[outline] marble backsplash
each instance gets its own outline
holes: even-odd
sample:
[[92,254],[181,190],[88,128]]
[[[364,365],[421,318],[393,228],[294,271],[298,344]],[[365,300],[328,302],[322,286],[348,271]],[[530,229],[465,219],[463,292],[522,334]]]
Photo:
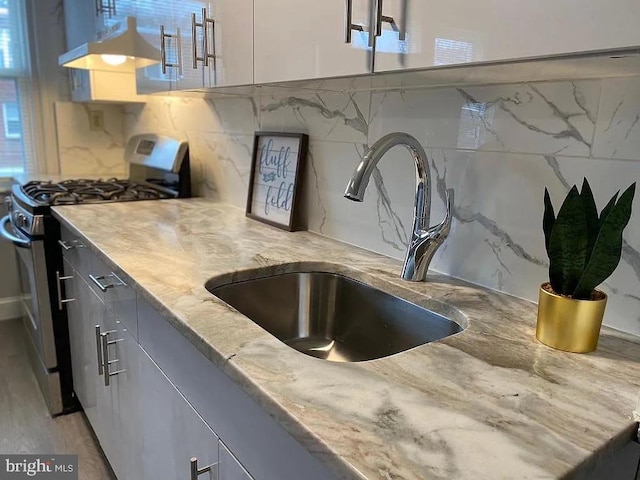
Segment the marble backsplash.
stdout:
[[[59,171],[60,175],[81,177],[88,175],[102,175],[106,178],[113,177],[126,177],[128,173],[128,168],[124,159],[125,139],[123,125],[123,105],[76,103],[60,101],[55,103],[55,110]],[[91,112],[98,112],[102,113],[103,123],[99,128],[92,129],[90,119]]]
[[[341,196],[348,179],[367,146],[389,131],[403,131],[418,137],[428,153],[433,181],[432,224],[442,219],[444,190],[455,188],[453,230],[434,259],[432,269],[537,302],[538,285],[546,280],[548,267],[541,228],[544,186],[548,187],[557,206],[572,185],[588,177],[600,209],[615,192],[640,179],[640,78],[626,78],[508,85],[349,93],[322,92],[246,98],[205,99],[152,96],[146,105],[125,106],[124,138],[148,130],[189,140],[194,180],[198,194],[245,207],[254,131],[292,131],[310,134],[310,143],[304,190],[309,230],[399,259],[403,258],[412,221],[415,171],[409,156],[403,148],[392,149],[380,163],[362,203],[350,202]],[[640,191],[635,200],[635,211],[625,235],[621,265],[603,287],[610,295],[605,324],[640,335]]]

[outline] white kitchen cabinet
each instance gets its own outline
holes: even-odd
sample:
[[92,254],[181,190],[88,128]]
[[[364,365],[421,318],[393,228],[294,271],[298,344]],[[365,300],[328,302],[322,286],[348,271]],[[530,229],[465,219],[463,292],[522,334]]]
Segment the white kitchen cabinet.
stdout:
[[143,434],[142,450],[138,460],[142,463],[143,475],[137,478],[152,479],[188,479],[190,472],[190,459],[196,457],[199,469],[212,465],[212,470],[199,476],[199,480],[214,480],[218,459],[218,438],[140,346],[140,382],[138,390],[140,394],[140,417],[137,421]]
[[104,319],[96,315],[89,316],[89,311],[95,311],[99,305],[99,301],[78,276],[77,272],[73,269],[65,257],[64,265],[65,275],[72,278],[65,281],[66,298],[75,300],[66,304],[69,330],[74,390],[90,422],[95,428],[99,429],[98,406],[98,352],[99,345],[95,333],[95,325],[101,325]]
[[253,478],[244,468],[231,452],[227,448],[220,440],[219,446],[218,480],[253,480]]
[[71,100],[75,102],[132,103],[143,102],[145,99],[137,94],[136,85],[136,77],[134,72],[127,72],[103,71],[79,69],[71,68],[69,73],[70,77]]
[[[380,72],[407,69],[417,69],[445,65],[456,65],[477,62],[490,62],[640,46],[640,30],[636,27],[640,21],[640,3],[635,0],[596,0],[585,2],[579,0],[524,2],[515,2],[508,0],[493,0],[489,2],[479,2],[471,0],[434,0],[430,1],[382,0],[382,15],[394,19],[395,25],[387,21],[382,22],[382,35],[376,38],[375,71]],[[406,33],[406,39],[402,39],[402,33]]]
[[363,74],[370,73],[372,64],[371,50],[368,46],[371,11],[369,0],[350,0],[352,7],[351,24],[362,26],[363,32],[351,29],[351,43],[346,43],[346,27],[347,3],[343,0],[333,0],[310,2],[304,2],[297,0],[254,0],[254,41],[255,69],[254,76],[256,84],[294,80]]
[[[335,480],[334,476],[314,457],[291,436],[218,367],[197,350],[195,346],[175,329],[143,298],[137,297],[139,342],[142,347],[204,420],[220,438],[247,471],[258,480],[275,480],[303,478],[307,480]],[[231,473],[238,470],[229,466]]]
[[105,329],[102,333],[102,346],[104,366],[104,374],[100,378],[109,403],[107,407],[110,414],[110,423],[108,427],[108,438],[113,440],[109,453],[105,452],[117,477],[121,479],[141,478],[142,467],[140,456],[143,432],[140,428],[140,413],[143,406],[140,402],[141,397],[140,386],[140,369],[141,355],[137,342],[122,322],[104,305],[106,312]]
[[218,86],[245,85],[253,83],[253,0],[196,0],[184,1],[174,0],[158,4],[155,11],[139,11],[139,30],[149,42],[163,52],[161,64],[150,66],[137,71],[137,89],[139,93],[171,92],[206,88]]
[[135,17],[139,6],[146,4],[152,0],[63,0],[67,51],[85,43],[95,41],[108,35],[118,28],[127,16]]
[[210,5],[211,10],[210,17],[213,22],[213,37],[216,41],[209,48],[215,56],[215,61],[211,60],[206,68],[205,87],[249,85],[253,83],[253,51],[254,45],[253,38],[254,0],[211,0]]
[[203,73],[192,68],[190,61],[192,54],[192,33],[190,12],[200,12],[203,6],[208,6],[208,1],[191,0],[183,2],[176,0],[168,0],[164,2],[155,1],[149,4],[147,9],[141,11],[138,20],[140,26],[138,30],[149,43],[161,51],[161,62],[136,71],[136,83],[138,93],[142,94],[198,88],[204,87]]
[[[586,3],[578,0],[533,2],[453,0],[414,1],[404,0],[359,0],[316,2],[301,2],[294,0],[255,0],[254,40],[255,66],[254,79],[257,84],[294,80],[313,79],[409,69],[424,69],[440,66],[517,60],[636,47],[640,45],[640,3],[634,0],[596,0]],[[351,43],[345,43],[345,26],[349,4],[352,8],[351,24],[363,30],[351,29]],[[370,24],[375,34],[375,55],[368,47]]]
[[[65,281],[66,298],[76,299],[66,304],[68,319],[74,390],[114,471],[119,478],[140,478],[141,466],[139,455],[142,442],[141,432],[138,426],[139,384],[140,352],[136,339],[123,323],[107,308],[102,299],[83,279],[84,275],[73,269],[69,261],[65,259],[65,275],[74,277]],[[95,258],[93,263],[100,262]]]
[[97,3],[93,0],[64,0],[63,4],[66,42],[66,49],[70,50],[85,43],[96,40],[97,36],[98,26],[96,10]]
[[76,299],[66,304],[69,328],[70,351],[71,355],[74,390],[97,437],[106,455],[111,459],[115,454],[115,447],[118,441],[117,433],[113,428],[115,412],[114,407],[99,368],[102,356],[101,352],[100,335],[95,333],[107,331],[107,310],[99,297],[95,294],[77,271],[71,267],[69,262],[65,259],[65,275],[74,277],[65,281],[66,297]]
[[[148,480],[189,478],[192,457],[196,457],[199,469],[212,465],[211,470],[197,477],[203,480],[279,480],[304,476],[305,480],[335,480],[334,476],[290,435],[219,368],[203,355],[144,299],[133,294],[126,274],[118,271],[118,279],[96,279],[104,284],[114,280],[119,284],[103,292],[90,277],[108,276],[115,270],[105,263],[71,231],[63,226],[60,237],[69,250],[64,250],[65,273],[74,278],[66,280],[66,298],[75,298],[74,302],[67,302],[74,388],[106,456],[118,478]],[[102,375],[98,367],[101,362]]]

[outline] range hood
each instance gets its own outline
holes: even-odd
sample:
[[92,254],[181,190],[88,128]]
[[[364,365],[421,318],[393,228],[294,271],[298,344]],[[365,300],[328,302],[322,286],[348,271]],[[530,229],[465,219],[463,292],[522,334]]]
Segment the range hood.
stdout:
[[126,17],[126,29],[117,30],[108,36],[98,41],[83,44],[59,56],[58,64],[65,67],[91,70],[114,71],[121,72],[126,71],[133,72],[138,68],[142,68],[160,62],[161,55],[160,50],[151,45],[137,32],[135,17]]

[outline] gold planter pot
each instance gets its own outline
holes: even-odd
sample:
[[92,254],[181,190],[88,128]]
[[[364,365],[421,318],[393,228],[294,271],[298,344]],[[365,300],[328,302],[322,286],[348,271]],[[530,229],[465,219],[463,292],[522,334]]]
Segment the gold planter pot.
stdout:
[[585,353],[590,352],[596,349],[603,317],[607,300],[606,294],[596,290],[602,298],[594,300],[574,300],[548,292],[543,287],[549,284],[543,284],[539,291],[539,298],[536,337],[539,341],[551,347],[568,352]]

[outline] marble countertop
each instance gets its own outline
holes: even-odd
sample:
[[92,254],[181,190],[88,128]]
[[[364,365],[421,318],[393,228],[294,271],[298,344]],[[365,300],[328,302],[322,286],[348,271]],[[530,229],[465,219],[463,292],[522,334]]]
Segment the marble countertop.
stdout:
[[[604,327],[597,352],[584,355],[565,353],[547,347],[535,341],[536,304],[432,273],[424,284],[399,280],[400,262],[308,232],[288,233],[246,218],[242,209],[198,199],[54,207],[55,215],[83,237],[106,262],[128,273],[136,289],[200,350],[236,382],[288,431],[342,479],[403,479],[446,478],[467,479],[555,478],[587,473],[633,437],[635,426],[633,414],[640,389],[640,345],[635,338]],[[359,363],[335,363],[312,358],[290,349],[241,314],[229,308],[203,288],[209,278],[241,279],[247,269],[264,268],[279,271],[294,271],[304,265],[345,274],[418,303],[454,308],[462,313],[467,328],[459,334],[390,357]]]

